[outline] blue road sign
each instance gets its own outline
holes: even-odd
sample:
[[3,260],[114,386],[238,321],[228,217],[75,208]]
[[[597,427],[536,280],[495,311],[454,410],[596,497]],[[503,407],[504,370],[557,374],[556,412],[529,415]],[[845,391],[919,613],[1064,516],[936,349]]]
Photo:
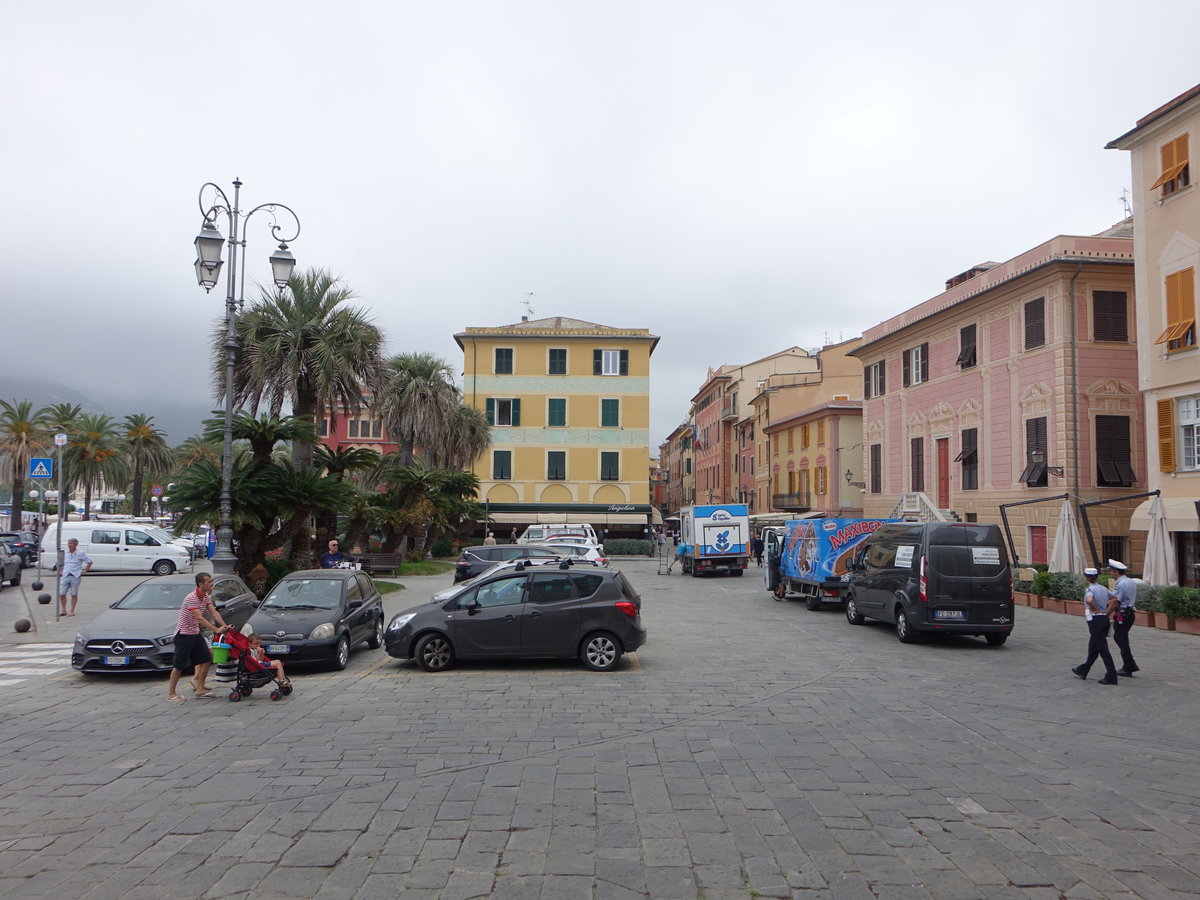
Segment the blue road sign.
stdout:
[[28,479],[49,479],[53,477],[53,458],[30,458]]

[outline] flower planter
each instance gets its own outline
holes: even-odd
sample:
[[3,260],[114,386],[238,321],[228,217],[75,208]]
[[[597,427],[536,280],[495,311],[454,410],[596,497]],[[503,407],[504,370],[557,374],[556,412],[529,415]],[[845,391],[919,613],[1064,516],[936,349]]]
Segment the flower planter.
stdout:
[[1064,611],[1066,614],[1083,617],[1084,613],[1084,605],[1081,601],[1066,600],[1061,601],[1064,605]]
[[1033,595],[1024,592],[1014,591],[1013,596],[1013,601],[1015,606],[1020,606],[1029,607],[1034,605],[1033,599]]
[[1151,611],[1135,610],[1135,625],[1153,628],[1157,626],[1159,617],[1166,619],[1165,614],[1157,613]]
[[1053,611],[1059,613],[1064,613],[1067,611],[1066,606],[1067,601],[1057,598],[1043,596],[1039,598],[1041,602],[1041,608],[1049,611]]
[[[1156,612],[1147,614],[1151,617],[1151,624],[1156,628],[1160,630],[1175,631],[1177,620],[1163,612]],[[1144,614],[1140,611],[1135,611],[1137,617],[1134,622],[1140,623],[1140,617]]]
[[1200,618],[1173,618],[1174,631],[1195,635],[1200,634]]

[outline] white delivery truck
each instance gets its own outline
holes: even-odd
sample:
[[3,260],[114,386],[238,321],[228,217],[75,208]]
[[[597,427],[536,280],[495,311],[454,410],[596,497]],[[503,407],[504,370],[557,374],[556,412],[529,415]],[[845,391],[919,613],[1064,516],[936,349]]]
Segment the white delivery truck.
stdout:
[[685,507],[680,512],[680,522],[683,574],[699,575],[707,573],[723,572],[741,576],[749,564],[750,526],[747,506],[743,504],[725,504]]
[[[67,541],[72,538],[78,541],[79,547],[93,562],[92,572],[145,572],[160,575],[192,571],[191,547],[177,542],[171,535],[154,525],[132,522],[110,521],[69,521],[63,524],[62,549],[66,550]],[[57,565],[57,542],[59,523],[55,522],[48,526],[41,540],[40,566],[44,569],[54,569]]]

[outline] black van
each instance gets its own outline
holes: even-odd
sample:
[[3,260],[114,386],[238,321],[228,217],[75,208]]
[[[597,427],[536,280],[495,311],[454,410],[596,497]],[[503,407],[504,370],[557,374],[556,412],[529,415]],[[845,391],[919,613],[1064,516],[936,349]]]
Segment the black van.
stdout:
[[851,576],[846,605],[847,620],[856,626],[871,618],[894,623],[899,640],[906,643],[918,642],[924,633],[983,635],[991,646],[1003,645],[1014,627],[1014,609],[1010,565],[1000,529],[996,525],[936,522],[887,524],[874,531],[851,563]]

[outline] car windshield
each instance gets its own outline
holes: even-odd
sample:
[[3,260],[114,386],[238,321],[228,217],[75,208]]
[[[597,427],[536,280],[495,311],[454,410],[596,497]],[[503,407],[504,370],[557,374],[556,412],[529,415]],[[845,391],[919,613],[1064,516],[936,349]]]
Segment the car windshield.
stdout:
[[180,609],[183,599],[195,588],[194,584],[184,583],[173,584],[155,581],[143,583],[137,586],[118,602],[117,609]]
[[342,581],[325,578],[323,579],[305,579],[283,580],[272,590],[262,605],[263,608],[286,609],[334,609],[340,602],[342,591]]

